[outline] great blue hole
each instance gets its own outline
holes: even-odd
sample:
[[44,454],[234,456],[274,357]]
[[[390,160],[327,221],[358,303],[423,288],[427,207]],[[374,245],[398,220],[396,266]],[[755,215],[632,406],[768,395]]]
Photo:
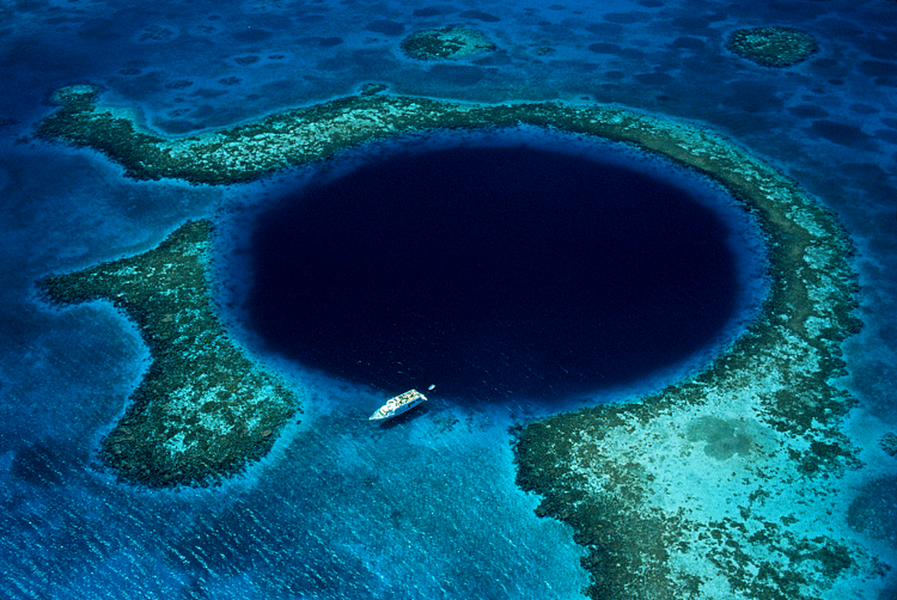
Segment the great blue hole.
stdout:
[[628,384],[684,361],[717,341],[744,302],[737,248],[733,250],[731,226],[707,198],[724,194],[705,182],[689,183],[689,175],[664,176],[664,168],[613,158],[614,151],[568,152],[562,144],[463,144],[394,152],[282,192],[256,219],[251,239],[246,304],[247,325],[269,350],[338,378],[395,392],[436,383],[441,393],[460,398],[486,400],[518,395],[535,398],[586,392]]

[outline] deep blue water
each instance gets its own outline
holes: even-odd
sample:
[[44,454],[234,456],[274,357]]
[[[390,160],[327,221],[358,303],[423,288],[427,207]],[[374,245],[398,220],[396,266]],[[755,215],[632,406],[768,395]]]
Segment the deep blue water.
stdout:
[[[387,380],[356,374],[358,383],[330,376],[268,349],[247,324],[245,305],[255,219],[315,176],[296,171],[256,184],[215,188],[172,182],[134,182],[97,153],[33,140],[33,126],[52,109],[45,101],[60,85],[97,84],[107,101],[142,109],[150,127],[176,135],[247,121],[276,110],[354,93],[364,82],[384,82],[391,92],[470,101],[559,100],[616,103],[705,125],[770,161],[834,211],[856,244],[863,332],[845,344],[846,386],[858,400],[844,431],[861,450],[863,465],[831,502],[831,520],[862,546],[893,565],[897,558],[891,523],[896,463],[877,446],[882,435],[897,428],[894,388],[897,377],[897,207],[895,203],[897,147],[897,3],[890,0],[812,0],[743,4],[705,0],[619,0],[555,3],[479,2],[476,6],[406,2],[355,3],[248,0],[237,3],[38,0],[0,4],[0,459],[0,597],[13,599],[200,598],[505,598],[576,599],[587,581],[569,528],[534,515],[538,500],[516,488],[507,427],[564,408],[633,396],[682,375],[695,363],[664,367],[613,388],[546,403],[517,398],[477,406],[437,395],[426,410],[389,428],[371,429],[364,420],[383,399]],[[125,401],[148,366],[148,354],[133,325],[104,303],[53,311],[36,298],[33,282],[48,273],[66,272],[152,248],[188,218],[220,220],[218,289],[229,325],[255,354],[304,393],[302,422],[282,434],[270,456],[243,475],[212,489],[152,492],[120,485],[95,459],[98,442],[125,409]],[[781,70],[766,69],[728,54],[723,40],[735,28],[771,24],[802,28],[817,37],[820,50],[806,62]],[[454,24],[478,27],[499,46],[491,55],[451,64],[412,62],[397,50],[401,37],[418,29]],[[848,524],[843,512],[855,497],[867,502],[863,524]],[[871,585],[849,591],[861,600],[890,600]],[[749,235],[731,244],[753,251]],[[431,225],[420,234],[426,239],[443,233]],[[699,351],[690,358],[700,364],[709,356]],[[454,380],[440,375],[438,391]],[[751,307],[736,303],[734,318]],[[579,373],[598,372],[590,362]]]
[[410,153],[376,161],[326,183],[309,185],[272,203],[276,208],[263,215],[252,237],[252,285],[247,309],[255,332],[278,352],[338,377],[384,389],[436,384],[442,394],[479,401],[519,395],[549,399],[624,384],[679,362],[713,341],[733,315],[739,296],[739,275],[728,228],[713,210],[673,184],[633,169],[563,152],[529,146],[471,146]]

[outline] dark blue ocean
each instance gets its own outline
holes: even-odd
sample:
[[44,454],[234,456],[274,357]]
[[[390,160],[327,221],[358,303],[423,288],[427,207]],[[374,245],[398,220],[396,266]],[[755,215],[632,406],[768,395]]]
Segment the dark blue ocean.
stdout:
[[[516,487],[510,427],[583,406],[635,399],[700,369],[751,321],[764,291],[762,243],[753,223],[717,185],[639,152],[529,128],[483,134],[445,133],[358,148],[320,167],[295,168],[253,183],[215,187],[172,181],[135,181],[100,153],[36,139],[35,125],[54,110],[47,99],[63,85],[92,84],[104,103],[140,109],[150,129],[175,136],[247,122],[273,112],[357,93],[367,83],[385,84],[388,93],[474,102],[543,101],[611,103],[691,122],[725,135],[794,179],[842,222],[856,249],[862,331],[843,345],[848,374],[838,382],[858,399],[843,428],[864,461],[832,501],[833,521],[859,546],[885,563],[897,566],[897,459],[874,448],[897,423],[897,3],[891,0],[806,0],[734,4],[707,0],[619,0],[555,3],[303,2],[248,0],[234,3],[38,0],[0,2],[0,595],[0,599],[338,599],[580,598],[589,580],[569,526],[536,515],[539,498]],[[105,302],[54,309],[38,298],[37,280],[152,249],[185,221],[209,217],[216,222],[214,286],[223,321],[252,356],[300,391],[302,414],[287,426],[265,458],[215,487],[154,491],[119,483],[98,457],[99,442],[121,416],[151,357],[134,324]],[[728,52],[725,40],[734,29],[767,25],[796,27],[812,34],[820,47],[808,60],[782,70],[760,66]],[[399,42],[417,30],[453,25],[478,28],[498,49],[458,61],[425,62],[403,56]],[[430,403],[388,426],[372,426],[366,419],[390,394],[436,384]],[[893,598],[872,586],[850,591],[857,600]],[[850,503],[877,526],[865,528],[844,516]],[[296,284],[298,273],[319,282],[316,295]],[[312,248],[328,259],[304,263]]]

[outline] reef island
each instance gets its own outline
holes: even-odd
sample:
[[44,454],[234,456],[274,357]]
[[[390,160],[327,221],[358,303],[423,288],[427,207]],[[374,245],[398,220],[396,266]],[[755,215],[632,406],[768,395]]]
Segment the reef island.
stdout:
[[[629,144],[666,157],[717,180],[755,217],[767,238],[768,292],[759,317],[704,370],[637,401],[592,407],[519,426],[514,433],[519,486],[543,497],[537,513],[567,522],[585,551],[582,564],[592,576],[587,594],[594,599],[727,598],[811,600],[879,578],[887,568],[834,528],[830,500],[840,496],[845,474],[858,465],[856,453],[841,428],[854,399],[833,383],[845,370],[839,345],[861,325],[855,316],[856,288],[849,240],[832,215],[787,178],[734,143],[699,126],[615,107],[547,102],[485,105],[383,95],[353,96],[274,114],[241,126],[173,139],[148,130],[133,112],[99,104],[95,89],[81,85],[56,93],[57,110],[38,125],[38,136],[98,150],[123,167],[128,176],[143,179],[176,178],[199,184],[229,184],[252,180],[292,165],[321,160],[347,148],[376,140],[449,128],[497,128],[524,124]],[[104,443],[103,458],[125,478],[154,486],[203,481],[224,475],[260,455],[291,413],[290,391],[247,359],[231,360],[225,380],[208,348],[230,349],[203,284],[209,222],[188,223],[154,253],[44,280],[43,286],[55,301],[113,300],[138,322],[154,360],[125,417]],[[234,411],[255,411],[259,424],[224,435],[208,425],[210,414],[218,422]],[[178,382],[210,374],[209,384],[186,395]],[[174,427],[171,420],[179,411],[186,416]],[[163,451],[176,458],[155,461]],[[132,435],[136,427],[154,435]]]

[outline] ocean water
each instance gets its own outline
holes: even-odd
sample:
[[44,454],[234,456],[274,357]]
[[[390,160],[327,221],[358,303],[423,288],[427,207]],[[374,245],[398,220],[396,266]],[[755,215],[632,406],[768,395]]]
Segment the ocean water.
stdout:
[[[674,170],[664,181],[651,175],[661,167],[629,150],[597,145],[590,156],[559,149],[588,143],[525,129],[480,136],[463,135],[465,145],[444,148],[458,135],[443,134],[399,154],[380,152],[378,160],[335,177],[284,188],[283,197],[265,201],[246,247],[251,257],[225,270],[245,272],[250,281],[242,292],[246,326],[265,342],[266,348],[339,377],[385,389],[397,389],[409,383],[437,385],[441,394],[483,403],[513,397],[560,398],[633,383],[732,337],[733,323],[753,312],[762,296],[763,257],[760,233],[726,193],[713,184]],[[256,220],[241,217],[235,224],[244,227]],[[738,245],[734,231],[746,238]]]
[[[294,2],[183,3],[162,1],[150,5],[121,1],[5,2],[0,7],[0,328],[0,598],[580,598],[588,581],[569,527],[534,514],[539,499],[516,488],[509,427],[548,415],[601,401],[634,398],[703,365],[721,335],[684,357],[641,372],[609,388],[546,401],[537,394],[510,395],[493,403],[459,401],[465,390],[453,390],[387,427],[371,427],[366,418],[387,394],[378,380],[336,376],[267,348],[243,318],[239,302],[254,217],[311,174],[298,169],[253,184],[213,187],[167,181],[137,182],[99,153],[34,139],[35,124],[53,110],[46,100],[60,86],[89,83],[101,88],[103,102],[140,108],[149,127],[174,136],[248,121],[274,111],[355,93],[366,83],[385,83],[389,92],[477,102],[544,100],[615,103],[704,125],[729,137],[782,170],[834,212],[855,244],[863,331],[844,344],[848,373],[841,382],[859,401],[845,426],[865,465],[852,474],[840,504],[857,499],[849,518],[841,506],[833,518],[886,562],[897,564],[893,518],[897,460],[877,449],[880,437],[896,430],[897,305],[897,3],[887,0],[731,4],[709,0],[658,0],[554,3]],[[271,453],[244,473],[211,488],[151,491],[118,483],[97,459],[98,444],[125,409],[127,398],[148,367],[150,357],[133,324],[104,302],[56,309],[39,301],[34,283],[46,274],[66,272],[151,249],[187,219],[216,218],[221,226],[216,281],[229,326],[255,355],[303,393],[302,415],[277,440]],[[820,47],[808,60],[784,69],[765,68],[727,52],[724,39],[735,28],[763,25],[795,26],[814,35]],[[498,46],[492,53],[455,62],[423,63],[402,56],[399,41],[416,30],[452,25],[476,27]],[[855,598],[885,600],[890,591],[851,590]],[[737,247],[757,250],[746,233]]]

